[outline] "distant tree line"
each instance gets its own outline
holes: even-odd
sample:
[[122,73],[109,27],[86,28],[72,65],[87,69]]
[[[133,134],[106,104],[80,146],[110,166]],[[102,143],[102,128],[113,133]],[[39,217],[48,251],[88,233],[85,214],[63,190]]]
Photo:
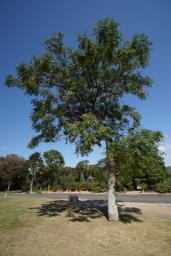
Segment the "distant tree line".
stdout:
[[[92,165],[86,160],[79,162],[75,168],[71,167],[65,166],[64,158],[61,153],[56,150],[48,150],[42,155],[38,152],[33,153],[27,160],[22,157],[15,154],[8,155],[5,157],[0,157],[0,190],[2,191],[19,190],[32,192],[33,191],[38,192],[44,190],[50,191],[67,190],[73,191],[86,190],[96,192],[102,192],[107,190],[107,184],[108,180],[107,173],[107,163],[106,159],[99,160],[97,164]],[[115,161],[117,173],[116,190],[121,191],[134,190],[138,189],[145,190],[155,190],[161,192],[171,192],[171,176],[166,171],[164,160],[164,155],[159,151],[158,146],[163,137],[161,133],[143,129],[145,130],[139,130],[128,135],[117,141],[113,145],[113,156]]]

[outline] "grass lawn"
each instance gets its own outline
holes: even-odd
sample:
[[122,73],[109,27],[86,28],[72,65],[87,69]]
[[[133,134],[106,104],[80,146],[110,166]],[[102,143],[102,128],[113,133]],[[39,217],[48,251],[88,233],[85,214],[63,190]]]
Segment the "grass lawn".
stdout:
[[63,201],[54,201],[49,199],[31,198],[18,198],[14,196],[10,196],[6,198],[0,198],[0,255],[5,256],[57,256],[98,256],[108,255],[127,256],[139,256],[143,255],[152,256],[171,256],[171,222],[167,222],[159,220],[143,215],[139,209],[134,207],[128,208],[120,208],[121,221],[117,223],[111,223],[106,220],[106,207],[103,201],[96,201],[92,204],[89,200],[76,205],[71,205],[67,202]]

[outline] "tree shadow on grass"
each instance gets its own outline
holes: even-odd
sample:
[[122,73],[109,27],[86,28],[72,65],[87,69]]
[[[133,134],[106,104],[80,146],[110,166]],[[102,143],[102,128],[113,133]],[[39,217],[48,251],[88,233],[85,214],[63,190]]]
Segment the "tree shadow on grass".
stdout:
[[[70,221],[75,222],[89,222],[93,219],[100,218],[104,218],[108,219],[107,206],[107,202],[103,200],[94,200],[78,201],[80,202],[73,204],[75,203],[67,202],[69,201],[55,200],[57,201],[53,201],[42,204],[40,207],[32,208],[30,209],[36,209],[39,216],[45,216],[52,217],[59,216],[65,213],[65,217]],[[122,205],[118,207],[121,222],[126,223],[137,222],[141,222],[143,221],[138,218],[137,219],[137,215],[142,214],[140,209],[139,208],[129,207],[125,207]]]
[[126,223],[137,222],[141,222],[143,221],[136,216],[143,214],[142,213],[141,209],[134,207],[125,207],[124,205],[120,205],[118,208],[119,212],[120,221],[123,221],[121,222],[128,224]]

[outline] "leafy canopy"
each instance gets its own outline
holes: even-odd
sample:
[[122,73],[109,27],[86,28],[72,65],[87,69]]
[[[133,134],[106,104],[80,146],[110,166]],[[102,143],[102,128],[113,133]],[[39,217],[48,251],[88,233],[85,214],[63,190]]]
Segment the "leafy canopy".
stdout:
[[138,184],[145,183],[149,188],[154,188],[154,184],[163,181],[166,177],[166,170],[164,162],[164,157],[163,153],[159,149],[159,145],[163,139],[163,134],[159,131],[155,131],[144,129],[136,129],[136,130],[120,140],[113,143],[113,157],[115,161],[117,168],[117,182],[121,182],[123,185],[127,186],[128,184],[133,182],[134,190]]
[[38,174],[43,166],[43,160],[40,153],[38,152],[36,152],[32,154],[29,157],[28,162],[27,160],[28,169],[30,173],[31,176],[35,176],[33,175]]
[[50,168],[55,168],[63,166],[65,162],[64,163],[64,159],[61,153],[56,150],[50,150],[43,153],[45,154],[43,154],[45,161],[46,165]]
[[29,156],[29,160],[28,160],[30,164],[35,165],[37,167],[41,167],[43,164],[43,160],[40,153],[38,152],[36,152],[34,153]]
[[23,171],[24,173],[24,169],[25,159],[24,158],[19,156],[15,154],[11,154],[4,157],[0,157],[0,176],[5,180],[11,180],[15,177],[20,176],[22,176]]
[[31,116],[33,127],[37,134],[31,141],[29,147],[34,147],[41,141],[48,142],[52,142],[60,139],[63,133],[69,141],[76,144],[76,152],[84,155],[89,153],[95,144],[100,145],[101,141],[113,140],[126,130],[130,129],[139,123],[140,115],[135,111],[134,107],[124,104],[122,99],[127,94],[131,94],[136,96],[141,99],[145,99],[146,95],[145,88],[151,86],[152,80],[141,72],[148,65],[151,47],[151,42],[145,34],[135,34],[130,41],[125,41],[122,36],[119,30],[119,24],[112,19],[105,19],[98,22],[93,30],[92,37],[84,33],[78,35],[78,47],[74,49],[69,47],[64,46],[63,33],[57,33],[43,42],[46,48],[45,52],[41,57],[33,56],[29,64],[21,63],[16,68],[17,73],[16,76],[9,75],[6,80],[6,85],[10,87],[15,86],[24,90],[27,94],[32,96],[33,110]]

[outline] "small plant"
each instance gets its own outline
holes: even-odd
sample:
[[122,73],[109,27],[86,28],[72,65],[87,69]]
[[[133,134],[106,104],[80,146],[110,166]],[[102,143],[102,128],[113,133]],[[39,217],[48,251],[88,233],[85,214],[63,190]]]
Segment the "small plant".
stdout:
[[141,191],[142,192],[144,192],[147,188],[148,187],[147,184],[143,183],[141,185],[140,183]]

